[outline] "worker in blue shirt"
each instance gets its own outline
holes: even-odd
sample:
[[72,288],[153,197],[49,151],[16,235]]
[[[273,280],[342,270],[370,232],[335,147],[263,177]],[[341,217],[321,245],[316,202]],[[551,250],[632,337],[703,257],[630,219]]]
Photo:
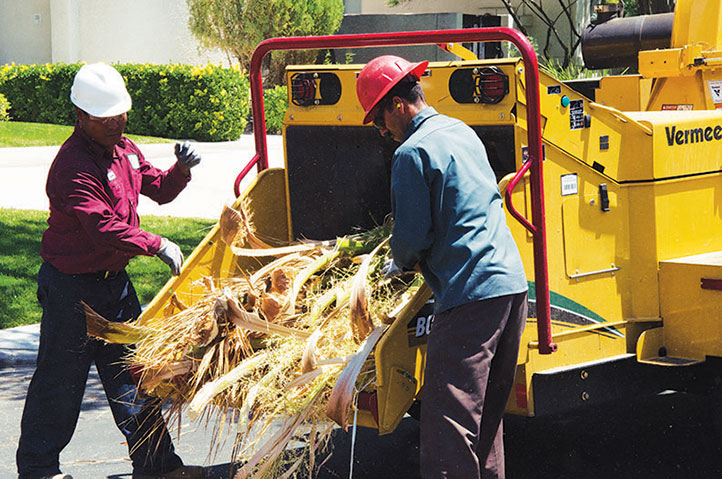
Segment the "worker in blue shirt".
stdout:
[[471,128],[460,121],[440,114],[426,103],[419,81],[429,62],[413,64],[400,57],[385,55],[374,59],[361,70],[357,83],[357,95],[365,113],[364,123],[372,122],[383,136],[389,135],[400,144],[393,155],[391,175],[391,200],[394,225],[390,243],[395,266],[405,270],[419,268],[435,295],[435,317],[428,343],[421,412],[421,472],[423,478],[505,478],[502,417],[513,382],[520,340],[527,316],[527,281],[518,250],[506,223],[502,199],[482,142]]

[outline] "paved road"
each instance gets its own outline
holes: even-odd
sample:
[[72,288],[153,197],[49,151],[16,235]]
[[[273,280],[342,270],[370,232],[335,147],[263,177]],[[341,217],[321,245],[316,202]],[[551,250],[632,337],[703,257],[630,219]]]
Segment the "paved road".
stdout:
[[[62,471],[73,475],[75,479],[131,479],[132,470],[123,436],[115,426],[98,376],[93,367],[86,389],[80,417],[74,437],[61,456]],[[0,443],[0,479],[7,479],[16,477],[14,456],[19,436],[19,426],[26,390],[33,371],[31,366],[22,366],[0,368],[0,434],[3,439]],[[177,426],[172,432],[177,450],[185,462],[209,466],[210,478],[228,478],[231,455],[231,444],[225,444],[214,457],[208,457],[211,433],[185,420],[178,431]]]
[[[719,443],[713,426],[712,413],[706,398],[672,393],[604,407],[598,407],[559,417],[529,419],[514,417],[506,418],[507,476],[511,479],[644,479],[722,478]],[[79,479],[130,479],[131,470],[122,437],[113,424],[97,376],[93,373],[89,382],[77,431],[61,458],[64,470]],[[354,458],[354,478],[418,479],[418,423],[408,417],[393,434],[379,438],[373,431],[359,429]],[[14,478],[14,453],[18,435],[18,424],[31,367],[0,368],[0,429],[4,440],[0,442],[0,478]],[[186,462],[206,465],[212,478],[229,477],[230,444],[226,444],[215,457],[208,458],[209,432],[184,421],[175,445]],[[349,478],[350,435],[338,430],[332,454],[317,476],[322,479]]]

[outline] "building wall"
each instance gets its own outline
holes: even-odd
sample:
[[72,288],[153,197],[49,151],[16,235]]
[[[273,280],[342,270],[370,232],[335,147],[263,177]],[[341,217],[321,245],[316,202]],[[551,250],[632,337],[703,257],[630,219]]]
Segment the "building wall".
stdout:
[[[442,14],[378,14],[344,15],[338,34],[374,33],[408,31],[416,31],[432,29],[453,29],[462,28],[462,15],[457,13],[446,13]],[[411,61],[417,61],[428,60],[432,61],[453,60],[458,59],[455,55],[445,52],[433,44],[424,46],[409,46],[373,48],[336,49],[334,53],[336,62],[343,63],[349,51],[352,55],[353,63],[365,63],[379,55],[390,54],[399,55]]]
[[[201,49],[200,45],[192,36],[187,26],[188,12],[186,0],[0,0],[0,64],[9,63],[84,62],[182,63],[195,64],[216,63],[228,63],[225,54],[218,50]],[[33,21],[36,10],[42,17],[40,25],[34,25]],[[4,12],[12,12],[10,17]]]
[[[507,13],[501,1],[497,0],[447,0],[442,2],[437,0],[415,0],[405,1],[395,7],[389,7],[386,0],[354,0],[354,4],[347,4],[346,13],[373,14],[406,13],[438,13],[453,12],[478,15],[486,13],[493,14]],[[352,11],[350,7],[359,11]]]
[[[379,15],[408,14],[412,13],[423,14],[439,14],[451,12],[472,15],[486,15],[507,16],[508,12],[500,0],[447,0],[442,2],[437,0],[408,0],[395,7],[389,7],[386,0],[345,0],[345,14]],[[519,0],[512,0],[512,4],[517,8],[517,13],[526,28],[529,35],[533,37],[542,51],[547,35],[547,27],[529,10],[524,7]],[[551,18],[559,18],[556,26],[563,41],[571,44],[572,34],[569,24],[559,2],[549,0],[542,3],[546,11]],[[579,0],[572,5],[570,13],[576,25],[577,31],[581,32],[581,29],[589,23],[590,11],[590,0]],[[563,54],[563,50],[553,41],[549,52],[552,57],[560,58]],[[427,29],[434,29],[433,25],[429,25]],[[513,28],[513,23],[509,19],[509,23]]]
[[[176,62],[192,64],[219,63],[228,64],[227,58],[222,51],[201,49],[199,44],[192,36],[187,26],[188,10],[184,0],[0,0],[0,63],[34,63],[86,61],[171,63]],[[349,18],[343,21],[342,33],[460,28],[461,14],[476,15],[507,15],[499,0],[410,0],[397,7],[388,7],[385,0],[345,0],[345,12]],[[547,28],[529,12],[520,7],[519,13],[530,34],[543,49]],[[571,13],[579,25],[587,25],[590,0],[579,0]],[[563,15],[557,2],[544,2],[551,15]],[[563,20],[557,25],[564,40],[570,37],[568,22]],[[440,59],[437,53],[422,48],[424,55],[434,59]],[[563,52],[557,45],[550,49],[551,55],[559,57]],[[354,61],[361,61],[367,57],[367,52],[357,51]]]
[[19,64],[32,63],[46,63],[51,61],[51,25],[50,8],[48,0],[0,0],[0,64],[10,63],[14,62]]

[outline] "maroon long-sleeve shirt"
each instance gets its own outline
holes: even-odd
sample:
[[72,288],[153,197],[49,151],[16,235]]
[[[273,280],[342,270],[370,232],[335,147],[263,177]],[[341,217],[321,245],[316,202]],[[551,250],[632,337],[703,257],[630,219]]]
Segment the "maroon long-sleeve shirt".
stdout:
[[141,229],[137,208],[140,193],[161,204],[170,202],[184,189],[190,179],[175,165],[165,172],[147,162],[135,143],[124,136],[111,153],[95,142],[77,125],[72,135],[61,147],[50,168],[46,188],[50,203],[49,225],[42,238],[41,257],[62,272],[71,275],[105,270],[120,271],[126,266],[131,258],[140,255],[154,256],[160,247],[162,237]]

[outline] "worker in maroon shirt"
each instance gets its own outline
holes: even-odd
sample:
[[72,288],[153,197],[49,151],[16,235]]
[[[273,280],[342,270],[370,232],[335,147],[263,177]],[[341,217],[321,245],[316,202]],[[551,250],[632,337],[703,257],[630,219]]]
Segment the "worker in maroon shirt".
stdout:
[[175,452],[157,401],[140,396],[124,362],[129,352],[126,346],[89,339],[86,335],[85,315],[79,303],[84,302],[110,321],[125,321],[139,316],[141,310],[137,295],[125,269],[130,259],[138,255],[156,256],[169,265],[174,276],[179,274],[183,261],[181,249],[172,241],[141,229],[137,209],[140,193],[162,204],[171,201],[184,189],[190,179],[190,169],[202,160],[189,143],[175,145],[176,163],[166,171],[159,170],[147,162],[135,144],[123,135],[131,102],[122,77],[113,67],[99,63],[83,66],[75,76],[70,98],[76,108],[77,120],[73,134],[61,147],[49,171],[46,189],[50,203],[48,226],[42,237],[41,254],[44,261],[38,273],[38,298],[43,310],[36,370],[29,386],[22,419],[17,461],[19,479],[72,479],[70,475],[60,473],[59,454],[69,442],[76,426],[91,363],[95,363],[115,421],[127,441],[133,468],[133,479],[169,478],[200,478],[205,476],[203,467],[185,466]]

